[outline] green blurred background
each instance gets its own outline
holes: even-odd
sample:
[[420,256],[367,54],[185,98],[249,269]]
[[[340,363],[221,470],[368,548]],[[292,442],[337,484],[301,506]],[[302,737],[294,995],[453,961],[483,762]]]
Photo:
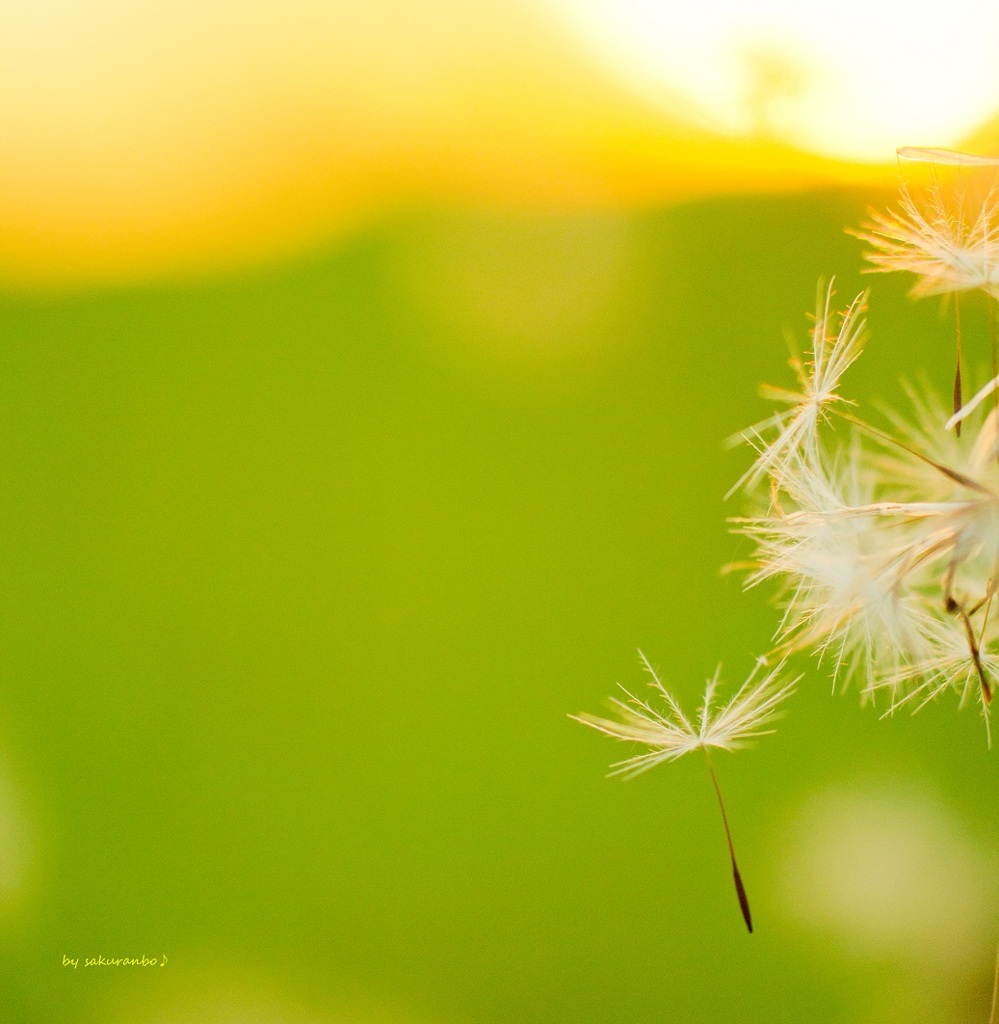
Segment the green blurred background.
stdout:
[[[0,738],[0,884],[3,1020],[32,1023],[531,1024],[638,1022],[986,1022],[997,921],[997,762],[973,708],[958,715],[950,702],[883,722],[852,693],[832,699],[826,672],[813,664],[776,736],[717,763],[758,931],[747,937],[735,903],[717,807],[702,763],[688,759],[624,784],[603,775],[626,751],[565,717],[602,708],[615,683],[640,688],[639,646],[689,706],[719,661],[736,681],[765,647],[778,618],[765,596],[718,572],[742,550],[724,523],[742,507],[721,498],[751,457],[721,441],[767,412],[756,385],[787,382],[785,327],[804,341],[818,277],[835,272],[843,304],[862,286],[860,243],[844,234],[881,195],[826,191],[794,197],[725,198],[637,213],[537,214],[410,206],[309,257],[214,279],[0,298]],[[845,389],[865,401],[897,398],[897,376],[925,371],[946,391],[952,329],[931,301],[914,307],[895,278],[876,278],[871,306],[872,341]],[[62,957],[166,956],[166,967],[66,968]],[[972,309],[968,338],[982,337]]]

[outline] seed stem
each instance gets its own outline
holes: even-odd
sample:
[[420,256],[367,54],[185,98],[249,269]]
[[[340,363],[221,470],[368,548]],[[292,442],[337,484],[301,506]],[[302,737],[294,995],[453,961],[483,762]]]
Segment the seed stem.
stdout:
[[718,801],[730,856],[734,883],[742,915],[749,933],[753,932],[752,918],[748,898],[737,863],[733,842],[720,788],[707,747],[702,747],[711,779]]
[[897,448],[906,452],[942,473],[950,479],[959,484],[982,494],[991,496],[991,492],[969,477],[935,460],[853,415],[840,409],[833,409],[832,412],[839,418],[856,426],[882,442],[887,446]]

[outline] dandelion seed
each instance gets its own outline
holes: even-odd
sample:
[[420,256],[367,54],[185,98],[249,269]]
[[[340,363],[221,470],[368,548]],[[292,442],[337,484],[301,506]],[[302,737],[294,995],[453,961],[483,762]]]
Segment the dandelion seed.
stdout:
[[[954,294],[956,344],[953,407],[956,415],[962,407],[962,349],[960,293],[980,289],[993,299],[999,298],[999,160],[955,151],[905,148],[897,151],[901,161],[928,165],[931,177],[928,184],[919,189],[907,182],[900,187],[899,210],[870,211],[870,220],[861,232],[851,232],[873,247],[865,255],[877,271],[905,271],[915,274],[917,279],[910,293],[915,297],[940,294]],[[992,334],[993,374],[999,373],[999,339],[993,325]],[[941,168],[949,174],[949,181],[942,179]],[[994,322],[994,310],[990,307],[990,321]]]
[[[915,419],[890,412],[894,433],[874,428],[842,405],[827,405],[829,415],[816,418],[814,429],[780,441],[780,455],[765,466],[770,482],[769,504],[757,515],[733,520],[733,528],[755,544],[746,586],[778,580],[783,614],[771,657],[780,658],[804,648],[831,661],[834,686],[857,680],[865,700],[887,691],[890,711],[906,706],[916,710],[948,689],[958,693],[962,704],[977,688],[988,737],[988,710],[999,668],[999,410],[987,401],[999,387],[993,380],[946,422],[939,399],[911,391]],[[832,415],[851,424],[850,438],[825,428]],[[952,430],[958,423],[970,427],[963,439]]]
[[[961,179],[948,187],[935,172],[928,185],[919,188],[904,182],[899,191],[899,208],[882,213],[874,210],[869,211],[870,220],[861,231],[852,233],[873,247],[864,255],[879,272],[905,271],[917,276],[911,293],[917,297],[979,289],[999,298],[999,195],[996,178],[999,161],[956,153],[950,154],[951,159],[941,159],[941,151],[918,151],[937,156],[923,161],[935,165],[958,167]],[[915,151],[900,149],[899,156]]]
[[640,652],[642,663],[652,678],[651,686],[666,706],[659,710],[625,690],[627,701],[612,699],[610,703],[618,715],[616,720],[585,714],[570,717],[618,740],[636,742],[648,747],[648,751],[614,764],[610,774],[633,777],[661,763],[675,760],[694,750],[703,750],[721,812],[740,909],[749,932],[753,930],[749,903],[738,867],[724,803],[709,752],[710,748],[734,750],[744,747],[750,740],[772,733],[766,726],[782,714],[781,704],[793,691],[798,679],[782,682],[782,665],[773,668],[757,682],[756,676],[767,664],[762,658],[735,695],[724,705],[713,707],[720,670],[708,681],[702,706],[696,719],[692,721],[684,713],[675,699],[663,685],[645,656]]
[[801,390],[794,391],[767,385],[760,390],[764,396],[786,404],[788,408],[745,430],[739,436],[757,449],[758,456],[752,467],[733,487],[729,495],[742,487],[751,488],[768,474],[779,481],[790,457],[814,454],[816,430],[832,405],[843,401],[837,391],[844,373],[861,353],[867,327],[863,315],[866,309],[866,293],[857,296],[840,318],[838,329],[834,331],[832,305],[835,293],[831,281],[826,289],[819,283],[810,357],[804,363],[796,356],[790,360]]

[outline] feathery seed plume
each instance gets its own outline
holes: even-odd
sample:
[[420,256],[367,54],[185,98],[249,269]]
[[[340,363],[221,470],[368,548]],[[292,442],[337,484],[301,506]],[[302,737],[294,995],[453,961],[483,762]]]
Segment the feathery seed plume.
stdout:
[[[922,184],[903,180],[899,195],[899,209],[882,213],[871,209],[870,220],[861,232],[851,232],[872,246],[865,256],[873,265],[872,271],[904,271],[917,275],[911,296],[953,295],[955,322],[955,372],[953,388],[953,408],[956,415],[962,407],[962,364],[961,293],[980,289],[992,301],[999,298],[999,158],[939,149],[902,148],[898,152],[900,162],[928,173],[928,180]],[[999,376],[999,338],[994,307],[989,305],[993,374]]]
[[788,461],[802,454],[813,455],[818,424],[826,418],[830,407],[843,400],[837,392],[843,374],[861,353],[866,333],[866,293],[859,295],[840,317],[839,326],[834,330],[832,303],[835,294],[831,280],[826,288],[819,282],[810,356],[803,362],[797,355],[791,357],[790,364],[798,379],[799,391],[765,385],[761,390],[763,396],[787,405],[785,409],[743,431],[739,436],[750,443],[758,452],[757,460],[731,490],[729,495],[742,487],[751,488],[767,475],[780,479]]
[[685,754],[699,749],[703,751],[721,812],[740,909],[749,932],[753,930],[749,903],[739,870],[721,792],[708,749],[740,750],[749,740],[772,733],[766,726],[782,714],[781,704],[793,691],[798,679],[782,681],[782,665],[773,668],[757,682],[755,677],[767,664],[762,658],[734,696],[724,705],[714,706],[714,698],[719,679],[719,670],[708,680],[703,703],[695,720],[688,718],[672,695],[663,685],[645,656],[640,652],[642,663],[653,679],[650,685],[664,702],[662,711],[624,690],[628,700],[611,699],[611,704],[619,717],[614,719],[585,714],[570,717],[618,740],[636,742],[650,749],[613,765],[611,774],[633,777],[660,763],[676,760]]
[[899,210],[870,211],[870,222],[856,235],[873,247],[865,255],[878,272],[907,271],[917,276],[911,292],[916,297],[980,289],[999,299],[999,159],[949,151],[907,148],[897,151],[902,161],[928,166],[930,173],[929,181],[922,185],[904,181],[899,190]]

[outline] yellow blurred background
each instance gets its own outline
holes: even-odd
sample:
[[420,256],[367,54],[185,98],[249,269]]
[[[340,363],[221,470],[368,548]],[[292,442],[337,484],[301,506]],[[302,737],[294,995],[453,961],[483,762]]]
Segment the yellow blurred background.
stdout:
[[[776,44],[750,46],[746,73],[735,88],[749,121],[734,129],[705,110],[700,98],[675,81],[644,90],[639,57],[593,44],[614,34],[596,30],[586,4],[439,0],[373,0],[364,4],[309,0],[191,0],[138,6],[121,0],[61,0],[39,4],[6,0],[0,4],[0,280],[17,286],[74,284],[206,271],[259,261],[312,247],[398,203],[435,197],[482,204],[578,210],[659,202],[726,191],[751,192],[885,179],[895,142],[886,138],[872,163],[802,150],[771,114],[803,87],[790,57]],[[684,32],[687,15],[678,3],[659,30],[669,39]],[[721,27],[729,10],[723,3],[715,15]]]

